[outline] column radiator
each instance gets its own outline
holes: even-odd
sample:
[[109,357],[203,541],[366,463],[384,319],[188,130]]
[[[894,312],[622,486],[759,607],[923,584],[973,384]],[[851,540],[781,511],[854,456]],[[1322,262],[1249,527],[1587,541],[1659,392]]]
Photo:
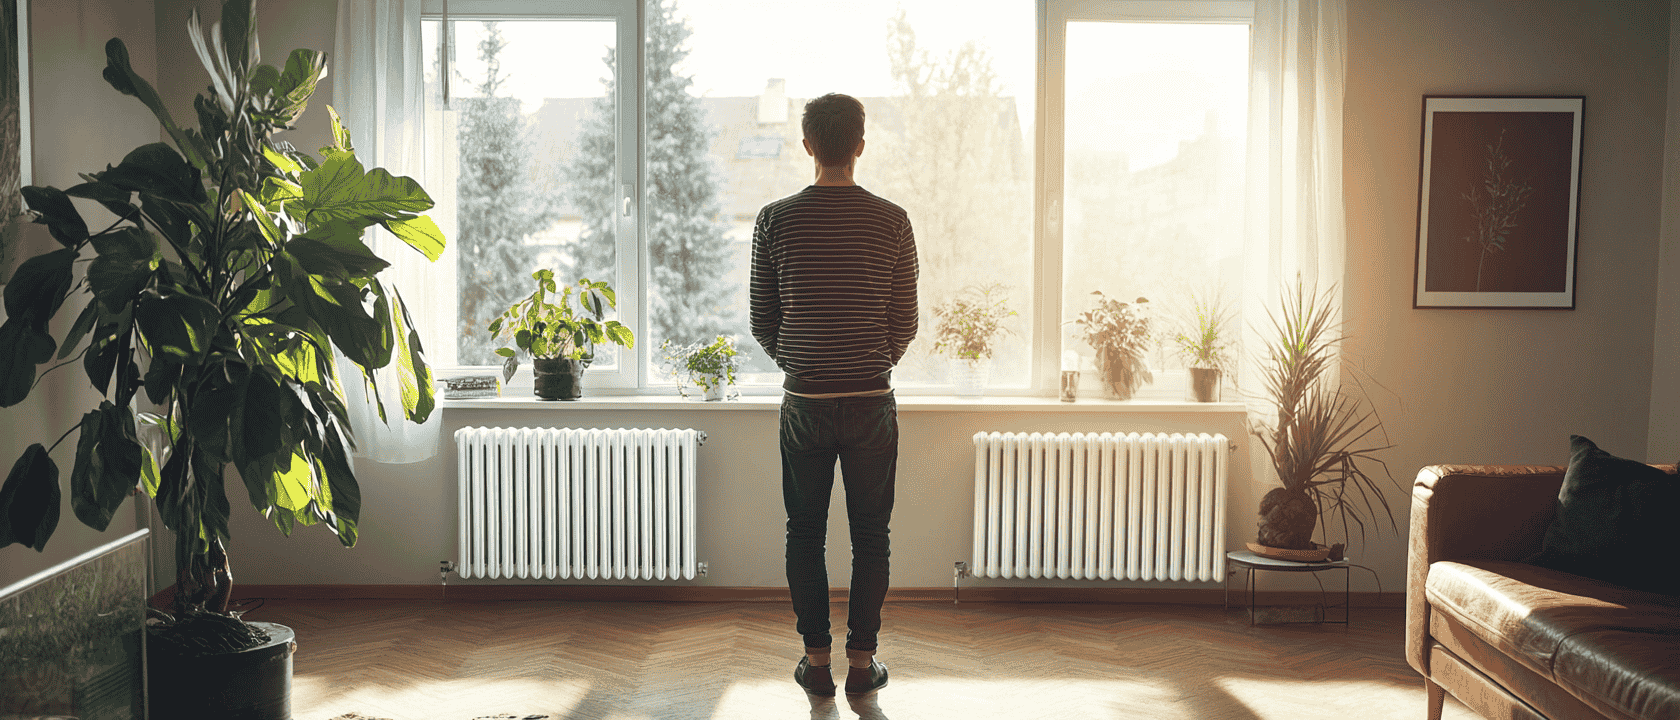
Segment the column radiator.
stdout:
[[699,564],[696,557],[696,455],[705,433],[690,429],[583,429],[466,427],[457,431],[459,503],[458,572],[462,578],[617,579],[673,580],[694,578]]
[[1033,434],[976,433],[974,524],[972,573],[983,577],[1210,581],[1222,579],[1229,443],[1223,434]]

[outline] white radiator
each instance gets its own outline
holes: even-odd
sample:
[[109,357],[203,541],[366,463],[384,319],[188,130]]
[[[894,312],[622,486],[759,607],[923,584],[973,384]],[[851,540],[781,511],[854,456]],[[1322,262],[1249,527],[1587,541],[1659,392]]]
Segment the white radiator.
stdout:
[[694,579],[699,564],[696,557],[696,454],[705,434],[693,429],[582,429],[466,427],[454,433],[458,449],[459,518],[458,571],[462,578]]
[[975,438],[975,499],[972,571],[981,577],[1209,581],[1222,579],[1229,443],[1223,434],[1068,434],[976,433]]

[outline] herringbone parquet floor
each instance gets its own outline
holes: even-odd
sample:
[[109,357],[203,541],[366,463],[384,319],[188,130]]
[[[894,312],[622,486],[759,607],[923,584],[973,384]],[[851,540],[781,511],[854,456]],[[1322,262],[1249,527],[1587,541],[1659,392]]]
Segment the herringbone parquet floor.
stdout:
[[[777,603],[607,603],[536,601],[473,602],[273,600],[246,618],[288,624],[298,632],[292,704],[296,720],[326,720],[348,715],[399,720],[548,717],[552,720],[811,719],[977,720],[1382,719],[1422,719],[1425,691],[1402,656],[1402,610],[1356,608],[1352,625],[1249,626],[1246,612],[1204,606],[888,603],[880,658],[891,667],[891,684],[877,695],[858,700],[810,698],[790,678],[800,652],[789,606]],[[1446,718],[1475,717],[1450,698]],[[843,624],[844,604],[835,604],[832,615]]]

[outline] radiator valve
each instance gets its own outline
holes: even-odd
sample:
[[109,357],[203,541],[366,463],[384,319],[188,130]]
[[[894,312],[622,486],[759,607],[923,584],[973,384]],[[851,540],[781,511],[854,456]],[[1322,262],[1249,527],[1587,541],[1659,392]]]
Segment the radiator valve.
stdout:
[[708,572],[708,563],[704,562],[699,562],[697,565],[697,573],[699,577],[706,577]]
[[456,570],[456,564],[447,560],[440,560],[439,565],[440,584],[447,585],[447,574]]

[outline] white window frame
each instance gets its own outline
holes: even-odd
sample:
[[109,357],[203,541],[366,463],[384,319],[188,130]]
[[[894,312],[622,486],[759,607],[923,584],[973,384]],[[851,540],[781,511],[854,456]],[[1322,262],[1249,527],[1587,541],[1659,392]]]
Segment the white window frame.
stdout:
[[[989,388],[988,395],[1054,396],[1058,389],[1062,350],[1062,281],[1064,256],[1062,223],[1065,129],[1065,43],[1067,23],[1074,21],[1253,24],[1253,0],[1025,0],[1036,4],[1038,60],[1036,74],[1033,275],[1030,385],[1013,391]],[[644,0],[447,0],[450,20],[607,19],[617,22],[619,157],[616,184],[624,190],[629,211],[619,217],[617,264],[618,317],[641,338],[645,336],[643,268],[648,267],[647,246],[638,218],[645,203],[641,58],[644,51]],[[666,394],[668,388],[650,386],[648,371],[650,348],[640,341],[634,350],[622,353],[617,371],[593,369],[585,376],[586,387],[638,394]],[[423,0],[422,15],[427,20],[442,19],[446,0]],[[780,392],[778,387],[745,389],[748,394]],[[1158,388],[1150,396],[1177,392],[1174,388]],[[925,394],[945,394],[944,388],[933,388]],[[477,367],[442,368],[445,372]]]

